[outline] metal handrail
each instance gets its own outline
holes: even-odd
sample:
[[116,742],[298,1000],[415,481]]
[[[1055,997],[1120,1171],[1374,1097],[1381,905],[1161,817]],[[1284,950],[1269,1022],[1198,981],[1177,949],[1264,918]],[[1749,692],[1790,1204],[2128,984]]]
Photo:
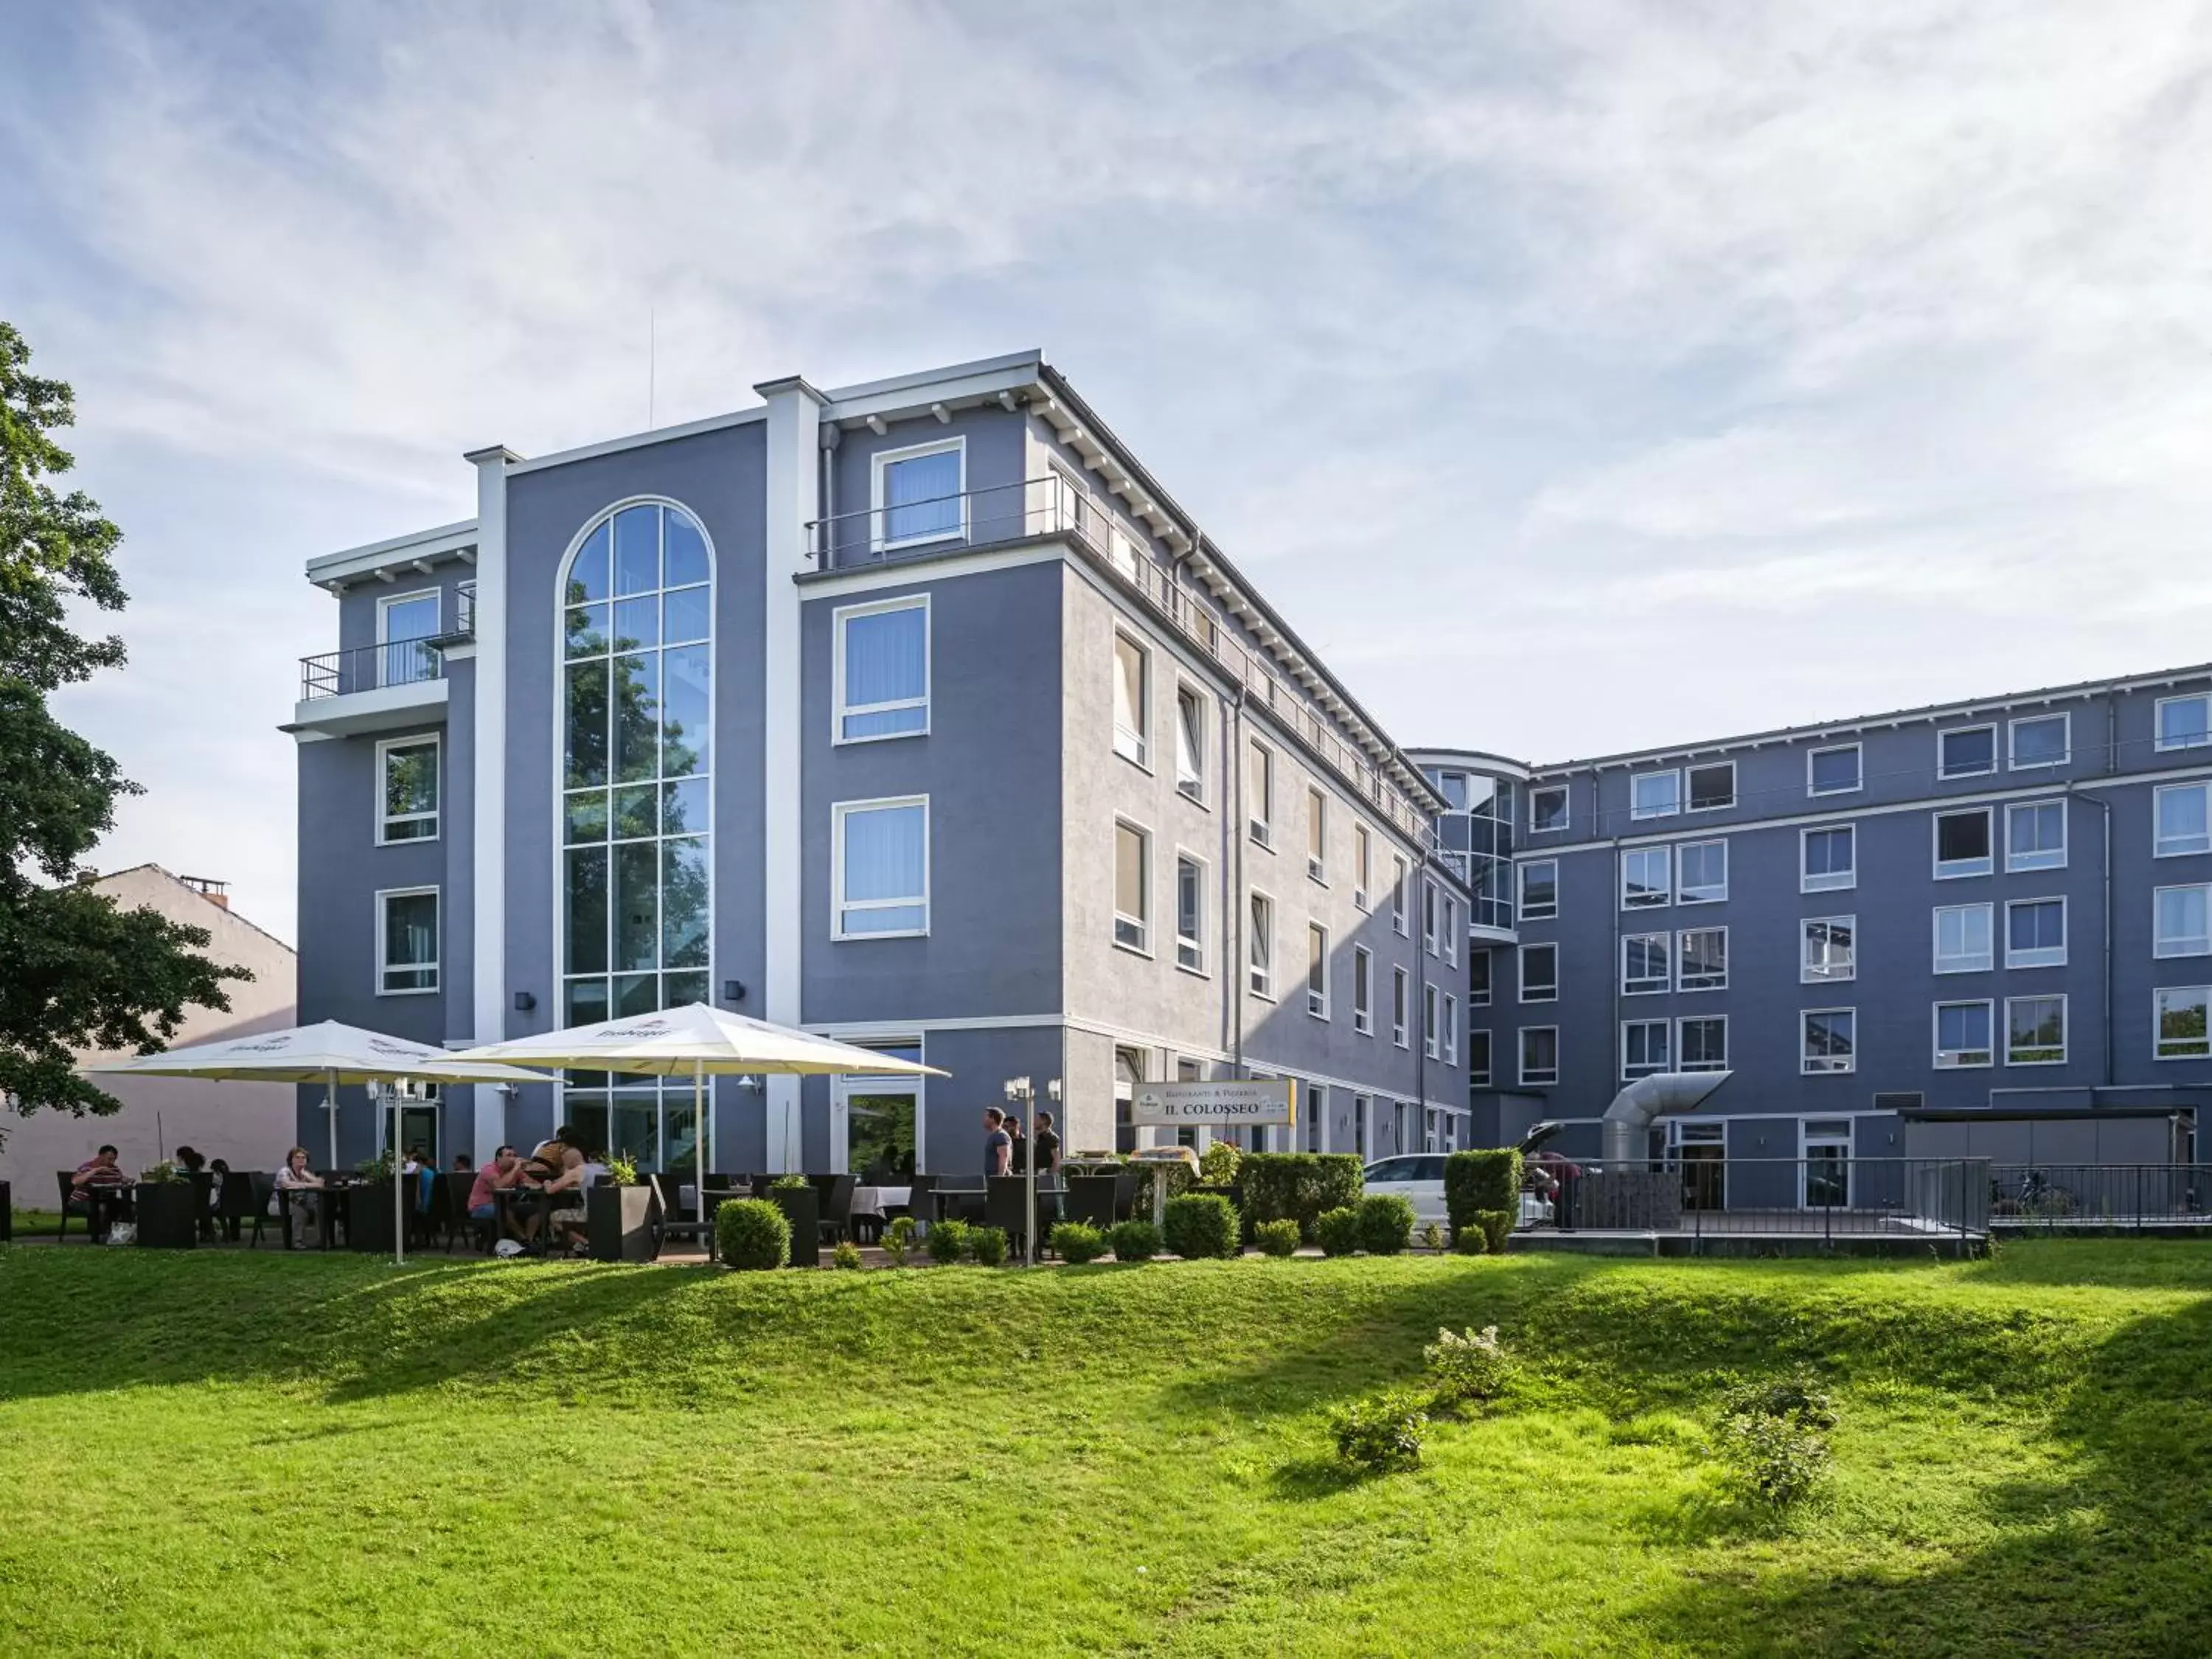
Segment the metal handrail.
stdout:
[[1320,707],[1291,689],[1273,667],[1237,640],[1206,601],[1178,583],[1151,557],[1146,533],[1130,529],[1101,503],[1055,471],[1015,483],[986,487],[885,507],[871,506],[811,520],[806,526],[808,557],[820,571],[925,556],[952,546],[975,547],[1046,535],[1067,535],[1136,592],[1152,611],[1277,717],[1311,750],[1409,839],[1430,852],[1440,851],[1432,823],[1368,757],[1345,741]]
[[383,642],[301,658],[301,676],[300,701],[307,702],[387,686],[422,683],[443,678],[444,654],[439,647],[426,639]]

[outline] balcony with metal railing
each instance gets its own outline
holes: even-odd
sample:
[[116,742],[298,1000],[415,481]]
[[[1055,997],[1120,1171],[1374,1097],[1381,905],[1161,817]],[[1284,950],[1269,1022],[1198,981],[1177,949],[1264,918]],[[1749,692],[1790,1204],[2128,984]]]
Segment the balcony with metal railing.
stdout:
[[807,527],[809,557],[823,572],[1051,537],[1066,537],[1134,592],[1145,607],[1243,688],[1247,700],[1267,709],[1304,747],[1402,834],[1427,849],[1437,847],[1430,818],[1364,751],[1346,740],[1333,719],[1290,684],[1273,665],[1239,640],[1204,598],[1180,584],[1152,557],[1145,538],[1058,471],[1015,483],[856,509],[810,522]]
[[293,723],[284,729],[332,736],[348,736],[418,726],[442,720],[448,695],[444,648],[431,640],[394,641],[301,658],[300,692]]

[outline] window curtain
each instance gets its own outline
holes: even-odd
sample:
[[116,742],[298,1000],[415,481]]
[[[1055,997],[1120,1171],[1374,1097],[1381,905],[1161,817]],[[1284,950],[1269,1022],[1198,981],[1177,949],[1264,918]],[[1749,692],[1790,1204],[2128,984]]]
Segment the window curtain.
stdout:
[[[844,623],[844,702],[850,710],[922,700],[927,696],[927,613],[921,607],[908,608],[850,617]],[[917,706],[845,717],[844,735],[849,738],[883,735],[921,729],[927,712]]]
[[961,485],[962,459],[958,451],[950,451],[890,463],[884,468],[884,540],[894,543],[926,537],[957,533],[962,523],[962,503],[957,498]]
[[845,899],[848,903],[919,897],[923,891],[924,842],[922,807],[916,805],[852,812],[845,817]]

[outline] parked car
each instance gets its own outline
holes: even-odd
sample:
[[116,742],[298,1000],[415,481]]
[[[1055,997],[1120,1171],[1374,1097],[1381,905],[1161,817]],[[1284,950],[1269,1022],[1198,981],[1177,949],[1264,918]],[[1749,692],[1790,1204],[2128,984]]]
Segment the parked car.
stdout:
[[1413,1203],[1417,1225],[1431,1222],[1448,1225],[1449,1219],[1443,1187],[1444,1153],[1407,1154],[1384,1158],[1364,1167],[1364,1191],[1369,1194],[1402,1196]]

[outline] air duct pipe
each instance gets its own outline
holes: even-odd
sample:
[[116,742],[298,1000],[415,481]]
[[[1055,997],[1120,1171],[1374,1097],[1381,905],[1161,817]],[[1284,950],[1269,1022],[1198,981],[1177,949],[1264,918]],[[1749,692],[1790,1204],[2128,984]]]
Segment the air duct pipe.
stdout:
[[1733,1075],[1731,1071],[1656,1073],[1636,1079],[1620,1091],[1601,1115],[1602,1155],[1605,1165],[1642,1164],[1650,1155],[1644,1134],[1656,1119],[1692,1112]]

